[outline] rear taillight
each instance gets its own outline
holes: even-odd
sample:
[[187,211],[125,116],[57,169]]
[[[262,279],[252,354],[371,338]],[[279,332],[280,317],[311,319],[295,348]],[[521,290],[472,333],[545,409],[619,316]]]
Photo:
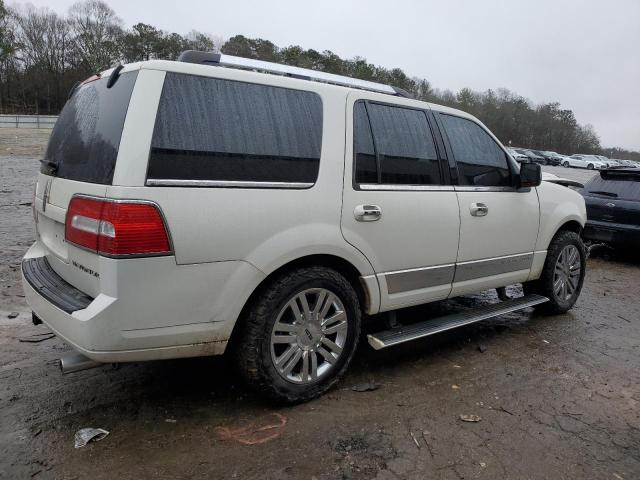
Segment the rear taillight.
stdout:
[[167,229],[159,210],[155,204],[137,201],[121,201],[105,200],[83,197],[72,197],[66,216],[65,239],[71,243],[107,256],[156,255],[163,255],[171,253],[171,249]]

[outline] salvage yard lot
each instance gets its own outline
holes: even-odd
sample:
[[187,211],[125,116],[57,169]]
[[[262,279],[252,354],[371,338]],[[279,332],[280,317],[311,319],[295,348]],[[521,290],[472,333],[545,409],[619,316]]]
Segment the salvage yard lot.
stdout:
[[[363,341],[352,368],[337,388],[318,400],[294,407],[271,407],[241,388],[225,358],[207,358],[107,366],[62,377],[54,362],[69,348],[57,337],[35,343],[23,341],[48,331],[45,326],[32,326],[19,281],[19,260],[34,237],[30,205],[41,149],[36,140],[34,149],[22,148],[11,156],[0,156],[0,478],[271,478],[275,479],[512,478],[590,478],[633,479],[640,477],[640,261],[598,248],[589,260],[585,287],[576,307],[568,314],[552,317],[536,316],[529,311],[509,315],[403,347],[376,353]],[[401,312],[401,319],[415,319],[457,306],[475,305],[495,298],[490,294]],[[104,440],[74,450],[74,433],[82,427],[100,427],[111,432]],[[584,181],[594,172],[544,167],[556,175]],[[462,422],[460,415],[478,415],[480,422]]]

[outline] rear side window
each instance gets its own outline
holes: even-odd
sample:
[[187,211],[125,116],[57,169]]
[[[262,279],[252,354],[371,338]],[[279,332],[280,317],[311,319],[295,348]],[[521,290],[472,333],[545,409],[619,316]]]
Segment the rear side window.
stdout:
[[420,110],[372,103],[361,102],[356,103],[354,109],[354,144],[356,165],[355,172],[356,183],[371,183],[417,185],[432,185],[441,183],[440,167],[436,148],[425,112]]
[[[64,107],[53,129],[44,158],[50,165],[55,167],[55,175],[62,178],[90,183],[111,184],[113,177],[121,136],[130,99],[137,76],[137,72],[122,73],[112,88],[107,89],[107,78],[92,81],[79,87]],[[52,170],[44,166],[43,173],[47,173]]]
[[167,73],[156,119],[149,164],[148,179],[155,179],[315,183],[318,174],[322,136],[322,101],[316,93],[255,84],[172,73]]
[[640,175],[623,175],[622,173],[611,175],[611,178],[602,178],[600,175],[596,176],[586,184],[585,189],[588,195],[600,195],[608,197],[617,198],[624,200],[631,200],[640,201]]
[[440,114],[457,165],[462,185],[479,186],[512,186],[511,177],[506,154],[486,131],[473,121],[452,115]]

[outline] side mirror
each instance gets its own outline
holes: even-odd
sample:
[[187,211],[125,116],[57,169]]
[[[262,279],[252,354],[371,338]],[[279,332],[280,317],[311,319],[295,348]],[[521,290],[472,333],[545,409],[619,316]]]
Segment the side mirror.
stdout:
[[541,166],[536,163],[522,163],[520,166],[520,170],[518,184],[518,188],[536,187],[540,185],[542,181],[542,173]]

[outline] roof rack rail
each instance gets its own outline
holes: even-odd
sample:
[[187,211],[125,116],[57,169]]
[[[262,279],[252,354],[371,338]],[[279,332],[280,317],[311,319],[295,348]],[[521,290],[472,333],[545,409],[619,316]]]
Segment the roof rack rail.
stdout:
[[404,97],[413,98],[410,93],[400,88],[384,84],[308,69],[269,62],[217,53],[192,50],[186,50],[179,56],[178,61],[182,62],[202,64],[232,68],[258,71],[268,73],[278,74],[295,78],[326,83],[371,91]]

